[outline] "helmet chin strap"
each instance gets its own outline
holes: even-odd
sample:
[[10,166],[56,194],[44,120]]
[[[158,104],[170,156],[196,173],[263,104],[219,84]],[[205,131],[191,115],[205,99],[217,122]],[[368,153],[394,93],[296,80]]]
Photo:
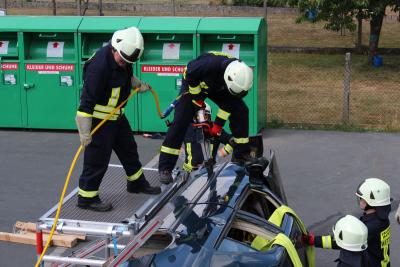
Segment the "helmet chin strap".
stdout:
[[371,206],[370,206],[368,203],[364,209],[364,212],[368,214],[370,214],[376,212],[376,208]]

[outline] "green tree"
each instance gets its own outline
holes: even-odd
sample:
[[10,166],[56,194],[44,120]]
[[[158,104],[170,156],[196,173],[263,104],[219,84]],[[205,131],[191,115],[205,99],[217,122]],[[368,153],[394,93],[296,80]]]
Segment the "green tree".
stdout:
[[297,6],[302,14],[297,21],[300,22],[310,20],[314,22],[319,21],[326,21],[325,28],[329,30],[338,31],[345,29],[352,31],[355,31],[356,27],[355,21],[358,21],[359,29],[358,37],[360,41],[361,35],[361,30],[362,20],[368,19],[370,23],[369,54],[371,59],[376,54],[378,47],[382,25],[387,7],[395,11],[400,11],[400,0],[284,0],[282,1],[291,6]]

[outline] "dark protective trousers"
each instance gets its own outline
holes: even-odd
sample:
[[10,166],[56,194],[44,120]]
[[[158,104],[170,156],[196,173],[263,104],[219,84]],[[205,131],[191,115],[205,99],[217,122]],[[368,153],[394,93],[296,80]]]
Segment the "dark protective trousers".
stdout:
[[[175,108],[174,118],[167,132],[166,137],[162,145],[159,161],[159,171],[167,170],[170,171],[174,168],[179,155],[173,153],[163,152],[163,148],[179,150],[183,142],[186,131],[196,112],[196,109],[189,94],[184,94],[180,99]],[[220,91],[216,94],[209,92],[208,97],[222,109],[230,113],[229,122],[229,126],[234,138],[248,138],[249,126],[249,111],[243,99],[233,96],[226,90]],[[235,144],[233,155],[237,158],[241,158],[244,154],[248,154],[250,149],[248,144]]]
[[[91,143],[85,148],[84,155],[84,161],[83,170],[79,180],[79,189],[86,191],[98,191],[103,177],[108,167],[112,151],[113,149],[120,161],[128,177],[138,172],[142,166],[139,160],[139,156],[137,150],[137,146],[129,123],[124,114],[119,120],[113,121],[108,121],[93,135]],[[94,118],[92,129],[102,120]]]

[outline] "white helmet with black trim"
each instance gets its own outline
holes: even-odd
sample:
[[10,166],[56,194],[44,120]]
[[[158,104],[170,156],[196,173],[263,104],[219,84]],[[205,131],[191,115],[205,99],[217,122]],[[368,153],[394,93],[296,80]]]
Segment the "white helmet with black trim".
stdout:
[[250,67],[240,60],[236,60],[229,63],[224,73],[224,79],[228,89],[231,94],[235,95],[239,95],[247,92],[252,87],[253,83],[253,72]]
[[346,215],[337,221],[333,229],[334,237],[337,245],[342,248],[346,250],[355,252],[364,250],[367,248],[368,240],[368,229],[364,223],[357,218],[351,215]]
[[357,196],[365,200],[369,206],[373,207],[377,207],[386,206],[391,204],[390,191],[390,187],[387,183],[380,179],[376,178],[368,178],[360,184],[356,192]]
[[206,102],[205,103],[205,107],[206,105],[205,109],[205,113],[210,116],[211,116],[212,110],[211,106]]
[[115,49],[124,61],[131,64],[137,61],[141,56],[143,52],[144,46],[144,42],[143,37],[141,33],[138,28],[134,27],[130,27],[125,29],[114,32],[111,42],[112,47]]

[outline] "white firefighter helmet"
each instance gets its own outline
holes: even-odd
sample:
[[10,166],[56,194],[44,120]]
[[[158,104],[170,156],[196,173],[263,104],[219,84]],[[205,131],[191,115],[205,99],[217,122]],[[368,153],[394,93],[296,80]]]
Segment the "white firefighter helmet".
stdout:
[[144,46],[144,42],[143,37],[141,33],[138,28],[134,27],[130,27],[125,29],[114,32],[111,42],[112,47],[115,49],[122,58],[122,59],[128,63],[133,63],[138,60],[141,56],[143,52]]
[[357,196],[365,200],[369,206],[374,207],[386,206],[391,204],[390,193],[390,187],[387,183],[380,179],[376,178],[368,178],[360,184],[356,192]]
[[224,79],[228,89],[231,94],[236,95],[247,92],[252,86],[253,82],[253,72],[251,68],[243,62],[239,60],[236,60],[229,63],[224,73]]
[[210,116],[211,116],[212,110],[211,106],[206,102],[205,103],[205,107],[206,105],[205,109],[205,113],[209,115]]
[[346,250],[355,252],[358,251],[362,251],[367,248],[368,240],[368,229],[364,223],[357,218],[351,215],[347,215],[338,220],[333,228],[334,237],[336,242],[338,246]]

